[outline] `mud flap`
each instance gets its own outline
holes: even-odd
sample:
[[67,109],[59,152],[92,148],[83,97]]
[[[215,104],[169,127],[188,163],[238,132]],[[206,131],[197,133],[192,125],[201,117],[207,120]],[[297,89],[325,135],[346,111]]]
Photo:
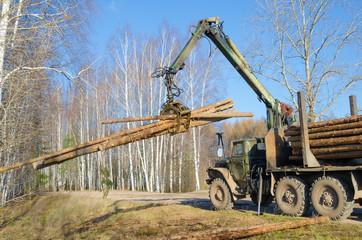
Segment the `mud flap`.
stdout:
[[236,195],[240,195],[242,188],[246,187],[246,183],[245,182],[245,186],[239,186],[239,184],[235,182],[230,172],[227,168],[208,168],[207,171],[210,178],[207,181],[213,179],[218,178],[223,178],[228,185],[233,197],[234,201],[238,199],[236,196]]

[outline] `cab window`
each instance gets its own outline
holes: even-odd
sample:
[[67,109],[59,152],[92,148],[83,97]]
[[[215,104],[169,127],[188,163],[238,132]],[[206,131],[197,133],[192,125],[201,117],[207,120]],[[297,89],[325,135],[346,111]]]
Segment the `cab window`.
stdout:
[[242,143],[239,143],[235,144],[233,149],[234,149],[233,155],[243,155],[244,149],[243,150],[243,145]]

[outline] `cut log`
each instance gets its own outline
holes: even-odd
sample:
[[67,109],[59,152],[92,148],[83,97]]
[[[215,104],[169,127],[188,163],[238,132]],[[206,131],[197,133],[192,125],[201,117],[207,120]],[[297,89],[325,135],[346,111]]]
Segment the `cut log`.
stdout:
[[[308,133],[310,134],[324,132],[335,131],[349,129],[355,129],[362,128],[362,121],[357,122],[343,124],[340,124],[331,126],[327,126],[316,128],[308,129]],[[288,127],[288,128],[285,132],[285,136],[299,136],[300,134],[299,127]]]
[[340,152],[336,153],[324,154],[317,155],[315,156],[319,159],[326,160],[330,160],[347,159],[358,158],[362,158],[362,151],[350,151],[348,152]]
[[[312,139],[330,138],[337,137],[346,136],[361,135],[362,133],[362,128],[354,128],[352,129],[340,130],[336,131],[320,132],[309,134],[309,138]],[[301,137],[299,136],[292,136],[287,138],[287,140],[291,142],[300,141]]]
[[344,145],[332,147],[326,148],[320,148],[312,149],[312,152],[317,155],[332,153],[344,152],[353,151],[362,151],[362,144],[358,144],[356,145]]
[[[287,158],[291,161],[295,161],[295,162],[299,161],[303,161],[303,159],[302,155],[292,155]],[[301,164],[304,162],[300,162]]]
[[[193,119],[210,119],[225,118],[246,117],[253,117],[253,113],[248,112],[244,113],[235,111],[228,111],[230,112],[214,113],[207,113],[209,112],[201,113],[191,114],[190,118]],[[124,118],[120,119],[104,120],[101,121],[101,124],[121,123],[126,122],[144,121],[157,120],[173,120],[177,118],[177,116],[175,115],[158,115],[156,116],[136,117]],[[186,116],[181,117],[186,119]]]
[[329,220],[329,216],[321,216],[321,217],[302,219],[304,220],[299,220],[288,222],[277,223],[258,226],[253,227],[245,229],[241,226],[242,227],[223,228],[212,230],[203,231],[194,233],[189,233],[186,235],[180,235],[172,236],[171,239],[195,239],[212,240],[219,239],[217,240],[226,239],[237,239],[242,238],[249,237],[270,232],[274,231],[290,229],[302,227],[310,225],[323,223]]
[[[184,126],[186,123],[186,119],[180,119],[180,121],[170,120],[159,121],[157,122],[137,127],[136,128],[124,131],[99,139],[65,149],[23,162],[18,163],[11,166],[4,167],[0,169],[0,172],[2,172],[29,164],[33,163],[34,169],[39,169],[66,161],[86,154],[106,150],[116,146],[130,143],[144,139],[165,134],[183,132],[189,130]],[[232,108],[234,104],[231,99],[229,99],[194,110],[190,113],[195,116],[202,113],[207,113],[209,117],[201,120],[195,118],[191,120],[190,127],[195,127],[229,118],[235,114],[235,110],[226,111],[225,110]],[[222,111],[225,111],[219,114],[217,114]]]
[[[342,124],[352,123],[357,122],[361,122],[362,120],[362,115],[358,115],[358,116],[347,117],[338,119],[331,120],[318,122],[310,123],[308,123],[308,127],[309,129],[322,127],[335,125]],[[290,129],[297,129],[299,128],[298,124],[296,124],[291,126],[287,127]]]
[[[345,152],[352,151],[362,151],[362,144],[357,144],[355,145],[344,145],[331,147],[315,148],[311,148],[312,153],[316,155],[326,154],[333,153]],[[293,149],[292,152],[293,155],[301,155],[302,153],[300,149]]]
[[[362,135],[357,135],[359,136],[353,136],[334,138],[318,139],[310,140],[310,146],[313,147],[323,147],[334,146],[350,144],[362,144]],[[301,143],[299,142],[291,142],[292,147],[293,149],[300,148],[301,148]]]
[[[81,148],[59,156],[51,158],[47,160],[39,161],[33,163],[33,167],[38,170],[42,168],[61,163],[79,156],[99,151],[107,150],[114,147],[138,141],[145,139],[170,133],[172,134],[176,133],[180,133],[188,131],[188,128],[185,127],[186,119],[181,119],[180,126],[177,122],[168,120],[166,120],[170,122],[165,123],[161,123],[155,126],[151,126],[148,128],[135,132],[131,134],[126,134],[120,137],[110,139],[101,143],[84,148]],[[218,118],[218,119],[199,121],[191,121],[190,127],[196,127],[200,126],[214,122],[224,120],[228,118]]]
[[[362,158],[362,117],[360,114],[359,116],[355,116],[332,120],[308,124],[308,133],[310,140],[309,144],[311,148],[311,151],[317,159],[324,160],[351,159],[358,158]],[[292,155],[288,159],[295,161],[302,159],[300,128],[301,127],[293,125],[295,126],[289,126],[285,132],[286,140],[290,142],[292,147]]]

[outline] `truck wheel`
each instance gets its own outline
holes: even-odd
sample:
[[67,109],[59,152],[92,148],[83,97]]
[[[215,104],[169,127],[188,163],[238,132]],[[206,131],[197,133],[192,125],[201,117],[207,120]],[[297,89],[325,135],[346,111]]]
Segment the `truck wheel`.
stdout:
[[276,210],[282,214],[285,215],[298,217],[303,215],[310,207],[309,196],[309,190],[304,180],[298,177],[294,176],[288,176],[280,179],[277,184],[275,188],[275,192]]
[[[272,195],[268,195],[264,194],[262,196],[261,202],[261,206],[267,207],[268,206],[271,204],[273,200],[273,196]],[[256,194],[251,194],[250,196],[252,200],[252,202],[256,205],[258,205],[258,195]]]
[[228,210],[233,208],[234,203],[228,186],[223,179],[219,178],[215,178],[212,182],[210,186],[209,193],[210,200],[214,209],[217,210]]
[[352,193],[349,188],[347,184],[342,180],[335,177],[320,177],[316,180],[314,182],[311,189],[311,202],[314,209],[317,214],[322,215],[329,216],[333,220],[338,220],[347,218],[352,213],[353,209],[353,204]]

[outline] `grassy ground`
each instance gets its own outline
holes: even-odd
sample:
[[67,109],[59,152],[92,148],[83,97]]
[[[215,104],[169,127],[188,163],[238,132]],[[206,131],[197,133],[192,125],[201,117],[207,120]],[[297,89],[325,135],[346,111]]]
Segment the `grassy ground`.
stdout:
[[[222,212],[217,212],[203,209],[197,206],[179,205],[164,205],[151,203],[139,203],[123,201],[114,201],[64,195],[46,196],[38,196],[4,207],[0,209],[0,239],[150,239],[154,238],[161,239],[167,239],[180,234],[191,234],[195,232],[226,227],[233,227],[242,226],[246,228],[257,225],[289,221],[297,219],[283,216],[277,216],[270,214],[265,214],[260,217],[255,216],[255,214],[247,211],[233,210]],[[362,229],[360,225],[354,225],[335,222],[327,222],[327,223],[296,229],[275,232],[257,236],[252,239],[360,239],[362,235]]]

